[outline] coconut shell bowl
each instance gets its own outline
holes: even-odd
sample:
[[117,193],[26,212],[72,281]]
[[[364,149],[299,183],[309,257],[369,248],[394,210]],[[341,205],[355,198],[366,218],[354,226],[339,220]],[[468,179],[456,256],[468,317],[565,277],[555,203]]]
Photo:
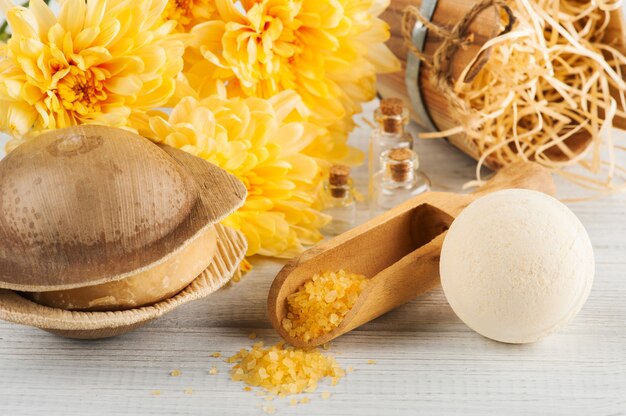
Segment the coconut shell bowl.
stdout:
[[138,135],[119,129],[100,126],[79,126],[45,133],[24,143],[0,161],[0,319],[37,328],[66,337],[84,339],[106,338],[126,333],[188,302],[208,296],[228,282],[237,269],[247,249],[245,238],[238,232],[218,223],[243,204],[246,194],[245,186],[233,176],[202,159],[165,145],[157,145]]

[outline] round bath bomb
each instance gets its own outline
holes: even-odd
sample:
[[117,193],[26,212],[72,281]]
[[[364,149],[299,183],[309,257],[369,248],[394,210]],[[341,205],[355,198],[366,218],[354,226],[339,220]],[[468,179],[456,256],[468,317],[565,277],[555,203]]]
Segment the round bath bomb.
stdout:
[[443,243],[440,265],[441,281],[447,300],[459,318],[471,328],[485,337],[508,343],[526,343],[533,342],[562,327],[576,315],[586,301],[592,285],[595,266],[592,246],[587,233],[580,221],[567,207],[552,197],[536,191],[513,189],[492,193],[473,202],[453,222]]

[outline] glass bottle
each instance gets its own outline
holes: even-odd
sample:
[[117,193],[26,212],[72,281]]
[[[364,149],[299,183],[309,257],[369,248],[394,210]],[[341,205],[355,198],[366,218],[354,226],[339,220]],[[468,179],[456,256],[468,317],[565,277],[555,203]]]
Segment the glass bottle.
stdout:
[[323,212],[331,217],[330,222],[321,230],[328,235],[338,235],[350,229],[354,226],[356,219],[356,205],[352,181],[350,177],[350,167],[339,165],[335,165],[330,168],[328,178],[324,185],[324,207]]
[[430,190],[430,180],[423,172],[418,169],[419,164],[417,154],[410,149],[406,148],[397,148],[383,152],[381,159],[382,169],[374,175],[374,193],[375,213],[377,214],[393,208],[410,199],[422,193]]
[[401,99],[395,98],[386,98],[381,100],[379,108],[375,110],[374,116],[377,123],[378,127],[373,130],[370,137],[368,167],[369,165],[369,193],[371,199],[372,197],[373,186],[372,177],[381,169],[380,158],[383,152],[395,148],[413,148],[413,138],[411,134],[405,130],[405,126],[409,123],[409,111],[404,105]]

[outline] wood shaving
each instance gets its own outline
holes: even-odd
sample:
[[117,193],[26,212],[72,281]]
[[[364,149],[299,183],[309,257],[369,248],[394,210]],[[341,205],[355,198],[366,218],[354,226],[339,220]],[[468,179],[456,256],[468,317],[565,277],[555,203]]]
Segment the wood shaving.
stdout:
[[[465,109],[458,114],[461,126],[451,131],[421,134],[423,138],[445,137],[453,133],[464,132],[469,146],[480,156],[476,170],[478,180],[470,185],[481,185],[480,168],[487,161],[502,167],[520,159],[534,160],[580,186],[598,192],[609,192],[626,189],[626,169],[616,165],[615,152],[626,148],[615,144],[610,132],[614,118],[626,118],[626,84],[623,71],[626,67],[626,57],[612,44],[617,39],[607,39],[605,34],[613,12],[621,7],[622,0],[515,0],[508,3],[515,13],[518,22],[512,31],[487,42],[474,60],[465,69],[453,87],[455,109]],[[490,49],[490,58],[474,79],[465,83],[465,78],[479,58]]]

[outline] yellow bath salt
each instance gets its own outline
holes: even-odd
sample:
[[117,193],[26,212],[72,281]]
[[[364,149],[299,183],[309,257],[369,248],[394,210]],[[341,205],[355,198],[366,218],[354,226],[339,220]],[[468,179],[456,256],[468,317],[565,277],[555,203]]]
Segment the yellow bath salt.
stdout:
[[272,394],[282,396],[307,392],[314,392],[317,388],[318,382],[327,376],[333,380],[338,380],[344,376],[345,372],[332,357],[324,355],[318,349],[304,350],[285,346],[283,342],[270,347],[264,347],[263,342],[256,342],[250,350],[243,349],[227,360],[231,363],[235,363],[231,370],[232,379],[236,381],[242,381],[251,386],[261,388]]
[[365,276],[340,270],[336,272],[324,272],[315,275],[295,292],[287,297],[287,316],[282,321],[283,328],[293,337],[307,341],[316,338],[333,330],[341,323],[346,315],[353,307],[368,281]]

